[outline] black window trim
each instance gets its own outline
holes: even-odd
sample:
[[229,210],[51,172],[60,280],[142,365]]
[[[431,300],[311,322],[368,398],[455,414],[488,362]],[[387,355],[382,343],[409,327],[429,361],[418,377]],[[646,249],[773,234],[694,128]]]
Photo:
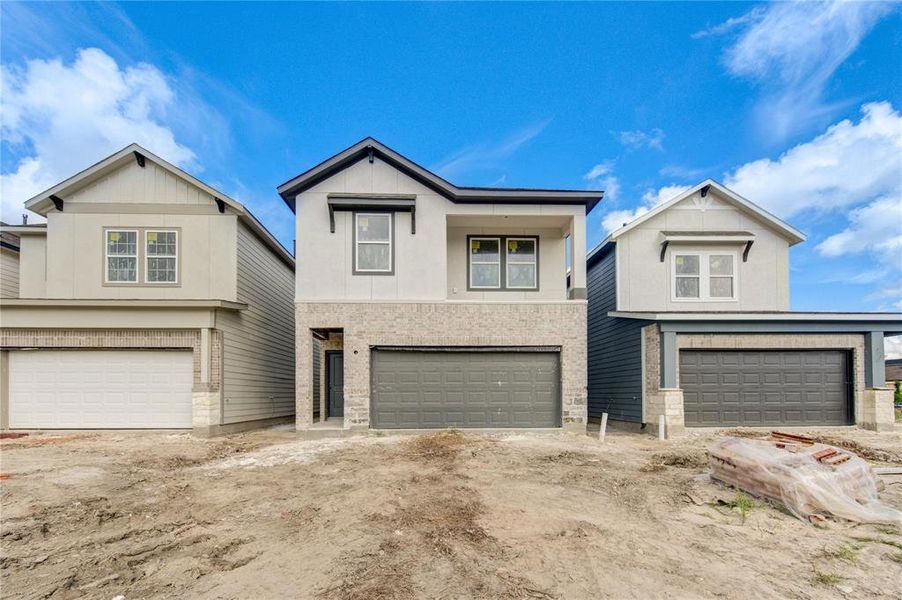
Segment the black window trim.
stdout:
[[[518,234],[468,234],[466,240],[466,265],[467,291],[478,292],[533,292],[540,291],[540,247],[538,235]],[[471,282],[471,243],[472,239],[499,239],[499,259],[500,267],[498,287],[472,287]],[[534,240],[535,246],[535,264],[536,272],[535,287],[507,287],[507,245],[508,239]]]

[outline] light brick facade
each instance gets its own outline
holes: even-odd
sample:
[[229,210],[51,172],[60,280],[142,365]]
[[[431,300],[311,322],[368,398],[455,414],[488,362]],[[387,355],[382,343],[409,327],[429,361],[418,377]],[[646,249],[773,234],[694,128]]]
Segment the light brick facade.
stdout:
[[[853,383],[853,400],[855,423],[862,427],[879,431],[892,430],[894,419],[891,394],[889,389],[867,389],[865,385],[865,355],[864,334],[853,333],[849,334],[680,334],[676,335],[677,349],[717,349],[730,350],[753,349],[759,350],[840,349],[850,350],[852,357]],[[683,397],[681,388],[665,389],[660,388],[661,358],[660,333],[657,325],[648,325],[642,331],[644,346],[644,362],[645,419],[653,433],[657,432],[659,415],[665,414],[667,436],[678,435],[686,429],[683,414]],[[679,383],[679,373],[677,364],[677,380]]]
[[311,426],[313,414],[312,329],[341,328],[343,332],[344,372],[344,428],[368,428],[370,420],[370,350],[372,346],[560,346],[562,421],[565,429],[584,431],[586,422],[586,303],[582,301],[556,302],[506,303],[461,303],[445,302],[423,303],[382,302],[360,303],[298,303],[296,307],[297,341],[297,427],[302,430]]

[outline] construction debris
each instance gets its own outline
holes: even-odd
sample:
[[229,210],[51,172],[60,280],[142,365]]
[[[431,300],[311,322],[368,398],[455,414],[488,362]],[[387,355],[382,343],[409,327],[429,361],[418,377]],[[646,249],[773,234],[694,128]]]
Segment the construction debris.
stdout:
[[824,514],[857,522],[902,524],[902,512],[878,501],[876,474],[867,462],[848,451],[818,443],[808,436],[778,432],[773,432],[769,440],[761,440],[730,437],[722,439],[710,447],[708,452],[711,477],[753,495],[764,498],[783,506],[797,518],[817,523]]

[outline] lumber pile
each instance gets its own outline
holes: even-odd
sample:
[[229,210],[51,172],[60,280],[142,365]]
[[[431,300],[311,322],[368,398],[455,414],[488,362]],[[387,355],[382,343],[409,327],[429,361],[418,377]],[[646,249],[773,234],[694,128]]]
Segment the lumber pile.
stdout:
[[902,512],[879,502],[877,492],[877,478],[869,464],[855,454],[835,447],[817,443],[808,436],[774,431],[768,440],[760,440],[729,437],[720,440],[710,447],[708,453],[712,478],[783,506],[800,519],[813,521],[822,520],[825,515],[861,522],[895,523],[902,524]]

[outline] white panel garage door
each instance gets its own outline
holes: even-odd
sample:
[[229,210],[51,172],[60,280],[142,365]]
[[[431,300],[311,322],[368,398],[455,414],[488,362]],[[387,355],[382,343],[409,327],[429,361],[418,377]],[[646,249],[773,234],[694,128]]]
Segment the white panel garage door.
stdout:
[[11,428],[190,428],[192,423],[193,356],[189,351],[62,351],[36,350],[32,351],[11,351],[9,357],[9,408]]

